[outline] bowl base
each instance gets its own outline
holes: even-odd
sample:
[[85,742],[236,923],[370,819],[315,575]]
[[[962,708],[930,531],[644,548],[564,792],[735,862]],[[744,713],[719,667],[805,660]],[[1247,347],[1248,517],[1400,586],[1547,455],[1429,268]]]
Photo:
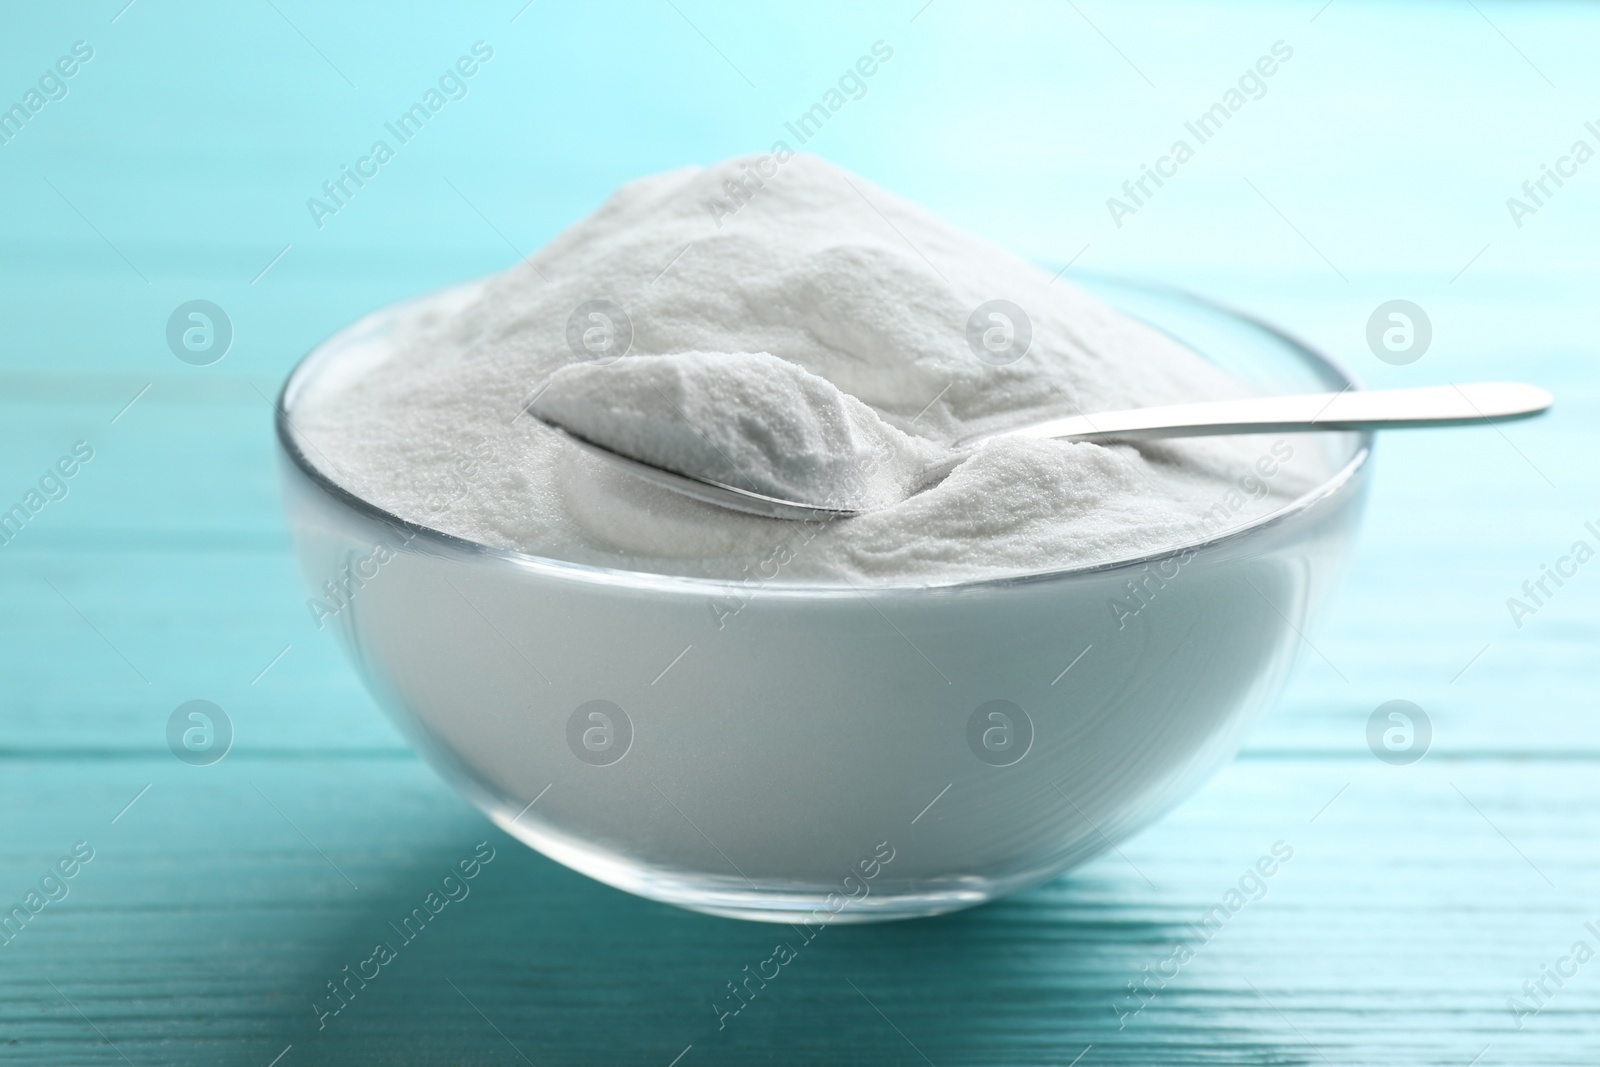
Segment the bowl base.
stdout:
[[[864,894],[850,897],[838,887],[802,887],[774,884],[763,885],[760,881],[646,867],[520,820],[510,813],[489,806],[488,813],[499,827],[525,844],[553,860],[605,884],[648,899],[723,918],[808,926],[869,923],[928,917],[980,905],[1022,887],[1013,880],[1002,882],[975,877],[956,877],[890,885],[863,881]],[[1036,876],[1026,879],[1030,883],[1041,880]]]

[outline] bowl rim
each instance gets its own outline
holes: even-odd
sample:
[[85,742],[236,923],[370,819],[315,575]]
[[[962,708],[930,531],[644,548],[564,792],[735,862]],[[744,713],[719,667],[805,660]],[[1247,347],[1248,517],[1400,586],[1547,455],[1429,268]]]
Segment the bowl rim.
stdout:
[[[292,468],[330,499],[368,521],[403,532],[405,548],[419,548],[431,554],[476,563],[489,562],[554,577],[630,587],[716,595],[780,594],[816,597],[950,593],[1007,588],[1145,566],[1182,555],[1242,541],[1292,522],[1345,489],[1370,465],[1375,437],[1374,431],[1359,431],[1357,445],[1349,460],[1318,485],[1275,510],[1218,534],[1136,555],[1042,570],[947,582],[877,582],[859,584],[752,577],[713,577],[684,575],[589,564],[490,545],[403,518],[343,487],[310,460],[298,443],[290,411],[294,399],[312,377],[327,346],[347,334],[452,291],[463,291],[488,281],[487,277],[435,289],[379,308],[343,326],[314,345],[290,370],[275,399],[274,425],[277,444]],[[1073,272],[1074,276],[1186,301],[1248,324],[1268,334],[1351,391],[1363,388],[1358,378],[1345,364],[1270,321],[1179,286],[1102,272]]]

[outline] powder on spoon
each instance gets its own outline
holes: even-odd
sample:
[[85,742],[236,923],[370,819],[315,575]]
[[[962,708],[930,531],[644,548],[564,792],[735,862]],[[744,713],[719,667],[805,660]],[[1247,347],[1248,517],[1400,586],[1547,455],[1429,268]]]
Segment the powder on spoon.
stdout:
[[883,421],[871,408],[804,368],[766,353],[689,353],[667,356],[639,356],[612,364],[578,363],[558,369],[529,405],[531,411],[591,442],[652,465],[785,500],[864,510],[887,506],[902,500],[942,451],[933,442],[908,436]]
[[[1114,560],[1186,544],[1279,508],[1329,474],[1321,444],[1306,436],[1176,439],[1133,445],[1001,440],[970,453],[937,485],[908,497],[893,480],[962,437],[1062,415],[1246,395],[1252,391],[1176,340],[1112,309],[1087,293],[816,157],[783,155],[673,171],[632,182],[520,265],[468,288],[430,298],[404,313],[356,359],[317,377],[298,402],[294,421],[312,459],[349,490],[402,517],[492,546],[600,566],[737,578],[784,543],[788,581],[940,583]],[[619,387],[654,382],[690,405],[726,403],[753,414],[718,448],[754,448],[774,496],[834,478],[839,457],[884,446],[893,460],[870,479],[889,494],[874,511],[813,529],[702,504],[636,479],[521,412],[530,391],[556,375],[574,412],[680,460],[702,446],[654,419],[653,389]],[[612,322],[614,341],[600,354],[569,341],[569,323],[587,321],[598,301]],[[737,216],[716,216],[705,207],[731,181],[771,172]],[[1004,330],[994,329],[994,300],[1024,309]]]

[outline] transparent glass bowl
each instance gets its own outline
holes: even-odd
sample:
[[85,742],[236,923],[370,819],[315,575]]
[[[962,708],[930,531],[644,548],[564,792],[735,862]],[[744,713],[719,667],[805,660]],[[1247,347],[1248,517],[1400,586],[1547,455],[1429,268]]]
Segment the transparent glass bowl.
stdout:
[[[866,921],[929,915],[980,903],[1045,881],[1148,825],[1237,752],[1249,723],[1279,693],[1309,622],[1337,577],[1360,520],[1372,440],[1369,434],[1321,434],[1331,477],[1286,508],[1211,540],[1115,563],[943,586],[836,588],[772,580],[714,581],[587,566],[492,548],[405,521],[344,490],[321,471],[294,431],[295,402],[320,375],[356,373],[398,311],[388,308],[339,333],[306,357],[285,383],[277,414],[289,516],[313,591],[341,589],[342,608],[330,618],[376,697],[438,771],[509,833],[570,868],[641,896],[720,915],[776,921]],[[1356,385],[1335,363],[1275,329],[1180,293],[1102,278],[1082,282],[1113,305],[1166,331],[1265,392],[1336,390]]]

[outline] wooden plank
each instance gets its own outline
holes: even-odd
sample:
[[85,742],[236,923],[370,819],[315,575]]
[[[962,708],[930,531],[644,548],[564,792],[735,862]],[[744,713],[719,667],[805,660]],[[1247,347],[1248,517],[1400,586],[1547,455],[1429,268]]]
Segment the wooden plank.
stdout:
[[[1491,1044],[1481,1063],[1590,1063],[1600,985],[1585,968],[1517,1031],[1505,1003],[1580,938],[1600,947],[1583,922],[1599,921],[1600,859],[1587,843],[1600,803],[1593,763],[1432,760],[1400,769],[1370,759],[1240,761],[1158,826],[1068,878],[983,909],[920,923],[826,928],[720,1031],[713,998],[795,930],[700,917],[594,885],[495,832],[416,762],[346,759],[292,765],[239,753],[208,769],[162,760],[5,765],[5,893],[17,896],[77,840],[89,840],[96,856],[0,955],[0,1062],[205,1062],[266,1062],[292,1042],[297,1062],[520,1062],[507,1039],[534,1063],[664,1063],[692,1043],[695,1063],[795,1062],[934,1063],[1065,1063],[1091,1043],[1098,1063],[1465,1063]],[[487,839],[496,854],[469,889],[319,1031],[313,1001],[327,1002],[326,984],[365,957],[458,861]],[[1191,929],[1277,841],[1293,854],[1204,942]],[[1134,1014],[1124,984],[1165,966],[1185,938],[1196,954]]]

